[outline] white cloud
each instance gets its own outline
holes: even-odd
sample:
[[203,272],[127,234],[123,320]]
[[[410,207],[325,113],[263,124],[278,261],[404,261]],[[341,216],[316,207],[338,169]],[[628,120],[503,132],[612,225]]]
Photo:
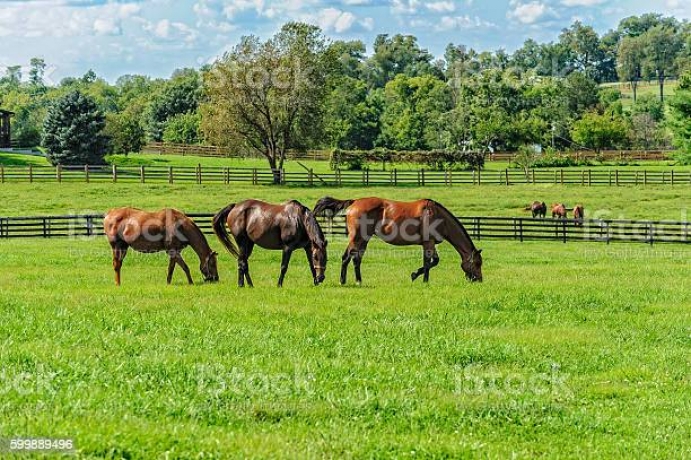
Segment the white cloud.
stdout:
[[444,13],[449,13],[455,11],[455,4],[451,1],[446,0],[444,1],[438,1],[426,3],[425,6],[428,10],[435,12]]
[[457,16],[453,17],[449,16],[443,16],[435,28],[437,31],[446,31],[456,29],[474,29],[495,27],[495,24],[484,20],[476,16],[472,17],[465,15],[463,16]]
[[607,0],[562,0],[562,5],[569,7],[575,7],[579,6],[584,7],[594,6],[606,3]]
[[312,15],[304,15],[303,19],[308,22],[314,23],[320,27],[326,32],[333,31],[337,33],[342,33],[348,31],[356,22],[357,18],[353,13],[335,8],[325,8]]
[[0,10],[0,36],[27,37],[54,37],[59,38],[89,35],[118,35],[122,33],[122,21],[137,16],[141,8],[138,3],[120,3],[110,2],[99,5],[82,6],[61,0],[46,0],[38,5],[37,2],[6,2]]
[[418,0],[391,0],[391,5],[392,11],[396,14],[416,14],[421,2]]
[[533,24],[547,14],[549,10],[546,4],[536,0],[528,3],[521,3],[518,1],[512,0],[510,4],[513,6],[513,10],[511,10],[507,13],[507,17],[518,21],[523,24]]

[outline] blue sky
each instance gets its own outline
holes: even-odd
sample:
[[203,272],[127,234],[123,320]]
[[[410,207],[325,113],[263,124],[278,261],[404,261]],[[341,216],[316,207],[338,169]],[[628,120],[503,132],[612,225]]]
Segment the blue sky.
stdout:
[[687,19],[691,18],[691,0],[270,0],[0,0],[0,69],[12,64],[25,64],[35,55],[44,58],[49,65],[48,77],[54,82],[65,76],[78,76],[91,69],[111,81],[125,73],[140,73],[155,76],[169,76],[175,68],[200,65],[209,62],[236,43],[241,35],[254,34],[267,38],[288,20],[297,20],[318,24],[331,39],[362,39],[368,46],[368,53],[375,36],[380,33],[416,34],[421,45],[440,57],[447,43],[462,43],[480,50],[504,48],[511,51],[519,47],[528,36],[541,41],[556,40],[560,30],[578,18],[602,32],[614,27],[621,18],[652,11]]

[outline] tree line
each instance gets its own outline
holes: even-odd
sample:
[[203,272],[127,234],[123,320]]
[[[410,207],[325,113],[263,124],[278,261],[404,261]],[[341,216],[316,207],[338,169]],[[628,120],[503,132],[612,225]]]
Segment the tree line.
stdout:
[[[333,148],[349,151],[383,149],[398,151],[470,151],[519,150],[531,153],[578,148],[652,148],[667,144],[672,136],[682,136],[686,128],[682,103],[689,79],[683,79],[675,97],[665,99],[670,79],[679,80],[691,67],[691,24],[657,14],[647,14],[623,19],[617,28],[600,36],[593,28],[578,21],[563,30],[556,41],[541,44],[529,38],[516,52],[475,50],[460,44],[449,44],[442,59],[437,59],[409,35],[377,35],[370,54],[362,41],[330,41],[317,26],[290,22],[268,40],[248,35],[215,63],[198,69],[180,69],[167,79],[155,79],[142,75],[124,75],[112,85],[91,71],[79,78],[66,78],[56,85],[44,84],[45,61],[33,58],[25,76],[20,66],[8,67],[0,82],[0,106],[13,112],[14,139],[22,146],[44,145],[53,162],[92,160],[108,152],[126,153],[139,151],[145,142],[205,143],[261,152],[275,171],[281,168],[287,149]],[[656,94],[639,95],[642,81],[654,81]],[[606,85],[618,82],[631,89],[632,101],[626,101],[619,85]],[[91,134],[68,140],[65,133],[91,130]]]

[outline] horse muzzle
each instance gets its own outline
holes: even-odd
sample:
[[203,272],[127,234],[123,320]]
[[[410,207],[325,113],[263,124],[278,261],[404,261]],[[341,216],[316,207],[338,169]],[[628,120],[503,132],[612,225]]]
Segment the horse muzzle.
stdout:
[[314,282],[315,286],[317,286],[321,284],[325,281],[325,276],[323,275],[321,275],[314,278]]

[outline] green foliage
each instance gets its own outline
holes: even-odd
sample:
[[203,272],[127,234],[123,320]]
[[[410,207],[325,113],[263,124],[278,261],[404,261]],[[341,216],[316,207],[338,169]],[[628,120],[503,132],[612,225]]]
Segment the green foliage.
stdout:
[[42,146],[46,149],[46,156],[53,165],[69,165],[102,164],[108,148],[108,139],[104,132],[106,123],[104,115],[99,111],[95,101],[77,90],[59,99],[51,106],[44,121]]
[[574,140],[582,146],[600,151],[603,149],[624,147],[629,139],[630,131],[629,126],[621,116],[614,114],[606,114],[602,115],[595,112],[589,112],[583,116],[583,118],[574,123],[572,134]]
[[137,153],[141,151],[145,143],[145,131],[137,115],[127,111],[128,112],[107,114],[106,119],[106,134],[110,139],[111,151],[116,154],[121,154],[126,155],[130,153]]
[[443,150],[444,149],[417,151],[400,151],[379,148],[371,150],[352,151],[336,149],[332,152],[330,161],[332,169],[360,170],[366,169],[368,164],[379,164],[384,165],[389,164],[412,163],[423,165],[434,170],[467,169],[480,169],[484,167],[485,161],[484,155],[479,152]]
[[676,157],[677,162],[681,164],[691,164],[691,72],[687,72],[682,78],[679,86],[675,94],[669,102],[671,114],[670,127],[674,135],[674,144],[680,150]]
[[157,93],[152,96],[148,110],[148,122],[147,131],[150,139],[154,141],[162,141],[166,124],[170,118],[180,114],[192,113],[197,110],[202,94],[202,80],[200,75],[195,69],[185,69],[176,72],[171,79],[162,86]]
[[166,142],[184,144],[196,144],[201,142],[200,126],[201,120],[201,116],[197,113],[187,113],[176,115],[169,119],[166,123],[162,141]]

